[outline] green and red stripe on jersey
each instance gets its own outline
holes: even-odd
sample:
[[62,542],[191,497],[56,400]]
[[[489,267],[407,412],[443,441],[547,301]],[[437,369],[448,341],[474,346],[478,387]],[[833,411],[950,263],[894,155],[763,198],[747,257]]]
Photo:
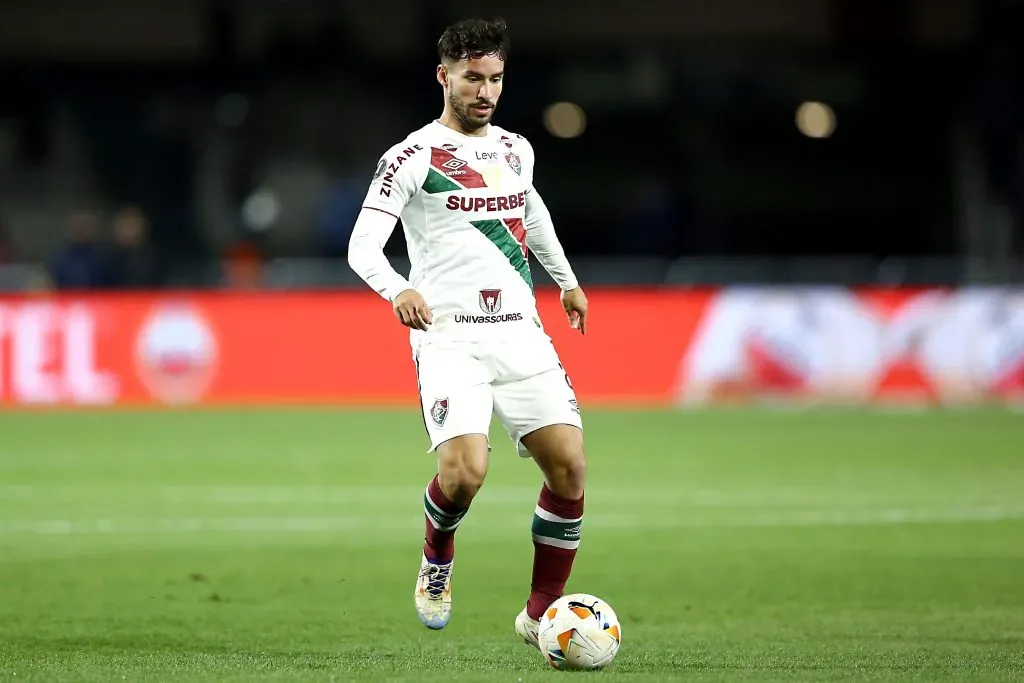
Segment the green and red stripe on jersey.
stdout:
[[423,190],[430,194],[471,189],[486,188],[487,184],[483,176],[477,171],[471,168],[467,162],[454,156],[451,152],[440,148],[432,147],[430,167],[423,185]]
[[508,259],[513,268],[522,276],[533,292],[534,286],[528,260],[528,248],[526,242],[526,229],[522,218],[506,218],[471,221],[472,225],[482,232]]

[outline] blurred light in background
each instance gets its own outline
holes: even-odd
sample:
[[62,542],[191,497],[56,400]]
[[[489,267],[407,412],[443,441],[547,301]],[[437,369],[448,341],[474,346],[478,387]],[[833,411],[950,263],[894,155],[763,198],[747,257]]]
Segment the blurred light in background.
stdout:
[[264,231],[270,228],[278,219],[281,209],[280,202],[276,193],[269,189],[261,189],[253,192],[245,201],[242,208],[242,217],[247,228],[254,231]]
[[549,105],[544,111],[544,124],[550,134],[559,138],[577,138],[584,132],[587,122],[586,112],[578,105],[570,102],[559,102]]
[[837,122],[835,113],[828,105],[820,102],[803,102],[798,109],[796,116],[796,124],[801,133],[807,137],[820,139],[830,137],[835,131]]

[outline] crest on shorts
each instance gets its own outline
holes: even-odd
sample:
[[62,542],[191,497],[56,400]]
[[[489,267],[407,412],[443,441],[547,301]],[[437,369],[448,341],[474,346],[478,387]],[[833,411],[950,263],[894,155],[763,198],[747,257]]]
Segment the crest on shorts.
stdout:
[[480,308],[484,313],[493,314],[499,312],[501,308],[501,289],[485,289],[479,291],[479,297],[478,301]]
[[515,152],[507,152],[504,158],[510,167],[517,175],[521,175],[522,166],[520,157]]
[[432,421],[439,427],[443,425],[447,416],[449,408],[449,403],[448,398],[443,398],[441,399],[436,399],[431,408],[430,413]]

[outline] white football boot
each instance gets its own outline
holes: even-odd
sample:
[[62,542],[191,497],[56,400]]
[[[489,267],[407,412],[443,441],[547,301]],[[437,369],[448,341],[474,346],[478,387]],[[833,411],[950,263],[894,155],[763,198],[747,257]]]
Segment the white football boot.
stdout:
[[423,555],[414,594],[416,610],[423,624],[432,630],[439,630],[445,627],[449,622],[451,610],[451,581],[453,566],[453,561],[446,564],[433,564]]
[[515,633],[522,638],[524,642],[539,649],[538,633],[540,622],[529,617],[525,608],[516,618],[515,623]]

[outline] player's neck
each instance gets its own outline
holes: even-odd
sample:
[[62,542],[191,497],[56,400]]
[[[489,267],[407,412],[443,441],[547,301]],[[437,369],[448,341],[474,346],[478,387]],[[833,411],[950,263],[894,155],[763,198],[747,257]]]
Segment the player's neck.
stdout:
[[464,136],[471,137],[486,137],[489,129],[489,123],[480,128],[472,131],[467,131],[450,112],[446,107],[437,121],[440,124],[451,129]]

